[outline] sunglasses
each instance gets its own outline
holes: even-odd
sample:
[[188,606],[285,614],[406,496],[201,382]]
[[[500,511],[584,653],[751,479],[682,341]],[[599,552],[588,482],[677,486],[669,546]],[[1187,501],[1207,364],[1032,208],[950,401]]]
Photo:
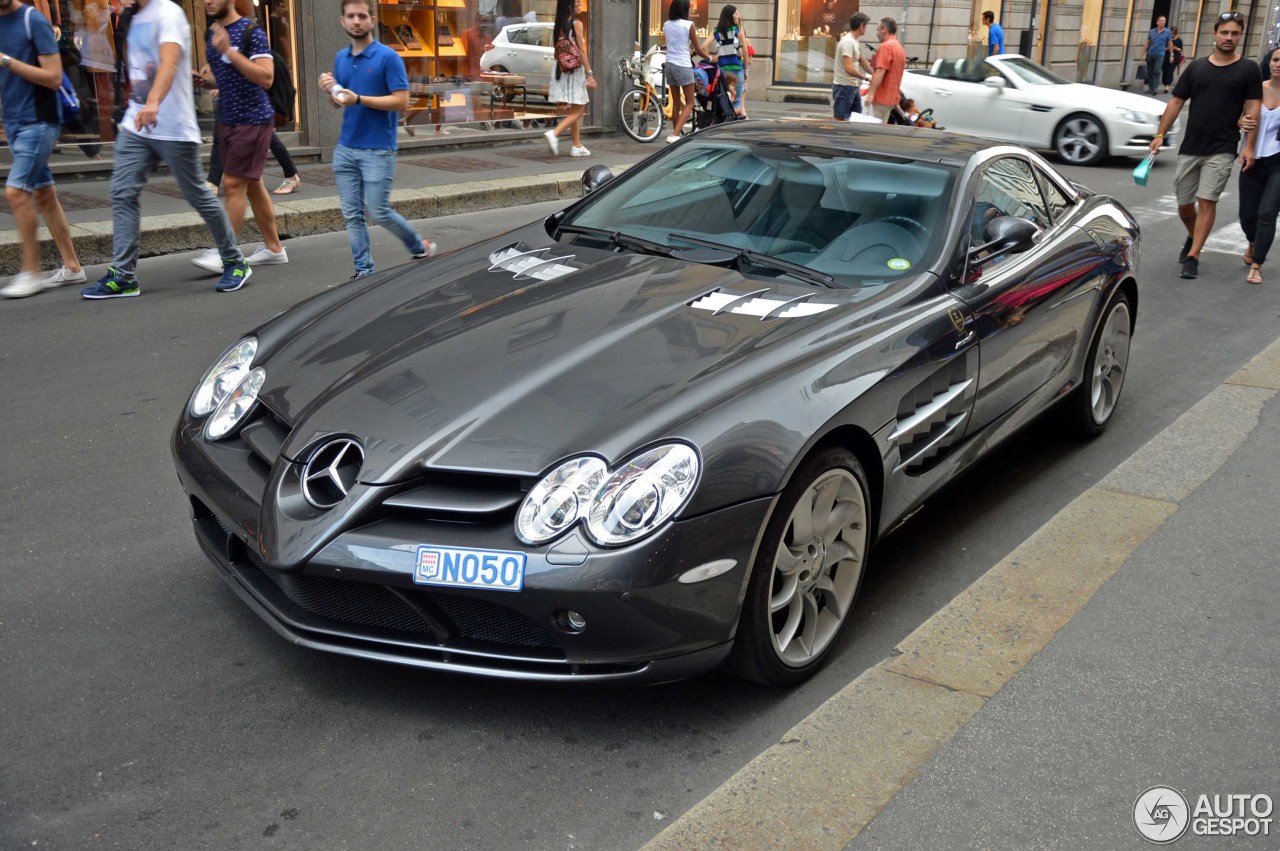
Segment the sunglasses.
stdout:
[[1231,22],[1232,21],[1243,25],[1245,20],[1243,14],[1237,11],[1229,11],[1221,14],[1217,19],[1219,23]]

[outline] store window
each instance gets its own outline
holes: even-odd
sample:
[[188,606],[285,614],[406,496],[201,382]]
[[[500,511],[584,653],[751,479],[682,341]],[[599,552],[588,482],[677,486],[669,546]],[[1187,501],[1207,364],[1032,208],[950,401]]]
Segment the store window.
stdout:
[[[443,134],[468,124],[471,131],[538,126],[556,120],[556,109],[548,99],[555,68],[553,37],[555,0],[420,0],[416,2],[378,3],[378,40],[395,50],[404,60],[410,84],[410,104],[402,119],[401,135]],[[581,19],[587,32],[589,2],[583,0]]]
[[[117,101],[128,97],[127,89],[116,86],[117,49],[117,25],[122,7],[117,0],[35,0],[36,7],[47,14],[54,24],[64,69],[79,99],[80,107],[76,114],[65,118],[62,141],[79,145],[85,154],[92,156],[98,153],[97,143],[115,141],[115,130],[112,119]],[[292,69],[295,81],[299,80],[293,31],[294,0],[239,0],[241,13],[253,17],[257,24],[265,29],[272,47],[283,56]],[[204,38],[207,22],[202,3],[191,0],[182,0],[177,4],[182,7],[192,27],[192,71],[206,62]],[[198,90],[195,102],[205,137],[211,137],[214,118],[212,94]],[[180,70],[177,84],[191,77],[185,70]],[[173,0],[150,0],[154,2],[177,2]],[[284,130],[295,129],[291,123]]]
[[[838,40],[847,29],[850,18],[859,11],[859,0],[781,0],[778,9],[775,79],[777,83],[822,86],[830,86],[835,66],[835,51]],[[867,36],[870,40],[867,46],[875,46],[874,28],[869,26]]]

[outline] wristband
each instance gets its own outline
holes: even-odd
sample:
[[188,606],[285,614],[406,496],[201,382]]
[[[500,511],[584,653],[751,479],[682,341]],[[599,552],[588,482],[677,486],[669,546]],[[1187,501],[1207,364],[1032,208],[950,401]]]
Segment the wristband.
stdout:
[[1165,137],[1165,133],[1158,133],[1152,138],[1163,138]]
[[356,105],[361,105],[362,103],[362,98],[361,96],[358,92],[357,95]]

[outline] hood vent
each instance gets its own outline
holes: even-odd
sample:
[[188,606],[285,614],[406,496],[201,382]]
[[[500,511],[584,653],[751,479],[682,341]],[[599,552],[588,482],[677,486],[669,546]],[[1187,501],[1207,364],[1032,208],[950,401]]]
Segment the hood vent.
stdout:
[[714,316],[729,313],[759,317],[763,321],[774,319],[792,319],[810,316],[834,309],[839,305],[810,302],[814,294],[810,293],[788,299],[770,294],[768,288],[741,294],[715,290],[689,303],[691,309],[710,311]]
[[555,257],[544,255],[551,250],[551,246],[523,251],[519,250],[520,245],[511,245],[490,254],[491,265],[487,271],[505,271],[513,273],[515,280],[535,279],[544,281],[551,280],[570,274],[579,270],[563,262],[573,259],[574,255]]

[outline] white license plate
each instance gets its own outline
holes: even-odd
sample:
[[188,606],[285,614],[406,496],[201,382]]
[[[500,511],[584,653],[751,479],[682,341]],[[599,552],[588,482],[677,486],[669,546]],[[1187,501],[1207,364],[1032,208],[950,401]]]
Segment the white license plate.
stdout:
[[417,584],[449,587],[474,588],[502,591],[522,591],[526,555],[521,552],[422,545],[418,547],[413,581]]

